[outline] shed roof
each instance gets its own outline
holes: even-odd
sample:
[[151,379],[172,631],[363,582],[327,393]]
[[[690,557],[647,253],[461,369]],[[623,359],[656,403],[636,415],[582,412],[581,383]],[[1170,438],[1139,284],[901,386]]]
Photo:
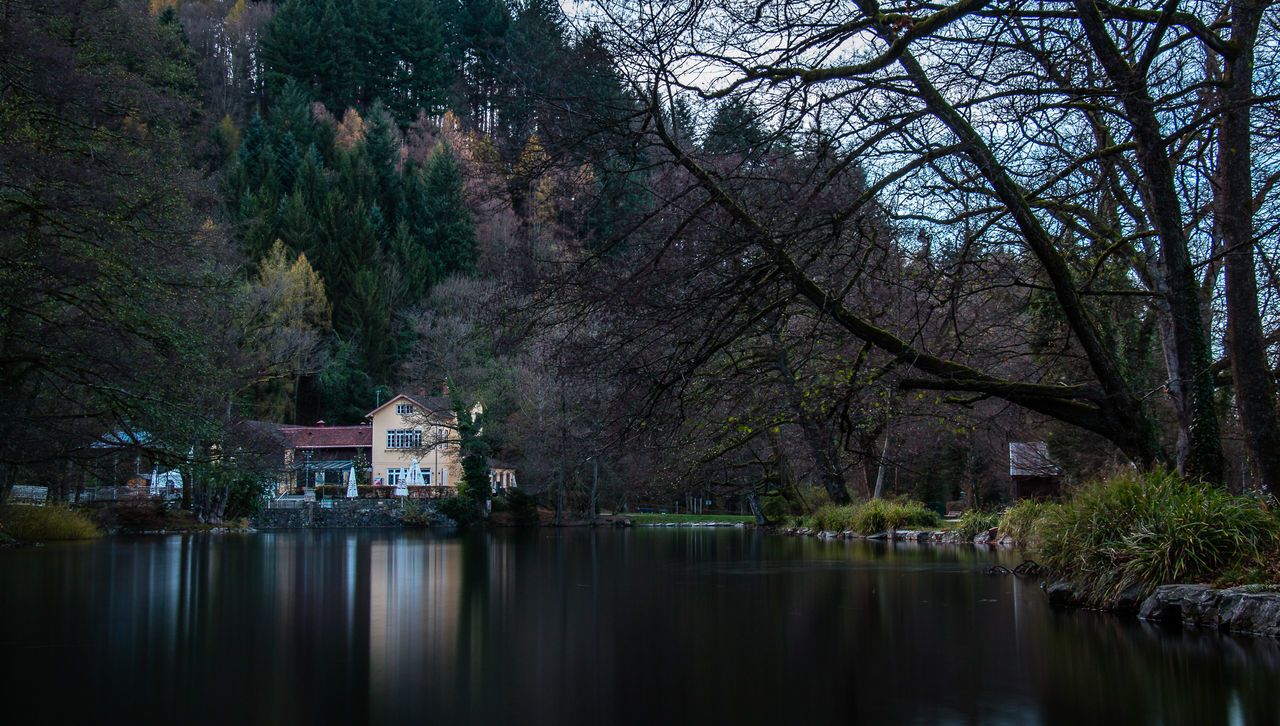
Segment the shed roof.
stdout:
[[1020,476],[1057,476],[1061,471],[1052,458],[1049,453],[1046,442],[1010,442],[1009,449],[1010,475],[1015,477]]

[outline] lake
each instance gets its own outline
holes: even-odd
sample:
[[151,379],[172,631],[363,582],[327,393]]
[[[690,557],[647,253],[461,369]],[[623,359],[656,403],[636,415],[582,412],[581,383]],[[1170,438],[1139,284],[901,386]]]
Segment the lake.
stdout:
[[630,529],[450,533],[407,530],[342,530],[136,537],[0,551],[0,654],[6,667],[0,690],[6,712],[40,714],[24,723],[235,724],[782,724],[827,722],[903,724],[1195,724],[1280,724],[1280,641],[1168,629],[1094,613],[1050,611],[1036,581],[982,574],[991,564],[1017,565],[1017,553],[958,546],[811,540],[729,529]]

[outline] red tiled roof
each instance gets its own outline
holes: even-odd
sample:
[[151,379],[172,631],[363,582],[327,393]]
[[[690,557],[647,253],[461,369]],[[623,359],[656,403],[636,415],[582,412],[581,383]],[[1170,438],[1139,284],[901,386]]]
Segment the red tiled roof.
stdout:
[[356,426],[325,426],[321,427],[291,426],[281,426],[280,431],[289,445],[295,448],[333,448],[372,447],[372,425],[358,425]]

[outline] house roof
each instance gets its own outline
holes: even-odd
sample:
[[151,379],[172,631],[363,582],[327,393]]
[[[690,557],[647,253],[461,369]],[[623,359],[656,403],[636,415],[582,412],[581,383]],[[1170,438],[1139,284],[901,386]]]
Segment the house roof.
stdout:
[[431,413],[441,412],[449,415],[453,415],[452,404],[450,399],[444,397],[424,396],[411,397],[405,394],[399,394],[366,414],[366,418],[371,418],[378,412],[397,402],[407,401]]
[[349,448],[356,447],[371,448],[373,434],[371,425],[359,425],[355,426],[281,426],[280,431],[289,445],[295,448]]

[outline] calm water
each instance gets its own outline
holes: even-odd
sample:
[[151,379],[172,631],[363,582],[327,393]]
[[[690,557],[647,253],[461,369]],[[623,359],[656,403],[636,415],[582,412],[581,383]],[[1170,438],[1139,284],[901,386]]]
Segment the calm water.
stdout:
[[1280,641],[1165,630],[1095,614],[1050,612],[1034,582],[980,574],[1002,555],[966,548],[813,541],[730,530],[633,530],[446,535],[409,531],[342,531],[112,539],[90,544],[0,551],[0,701],[10,715],[34,704],[45,716],[23,723],[502,724],[781,724],[804,723],[965,724],[1280,724]]

